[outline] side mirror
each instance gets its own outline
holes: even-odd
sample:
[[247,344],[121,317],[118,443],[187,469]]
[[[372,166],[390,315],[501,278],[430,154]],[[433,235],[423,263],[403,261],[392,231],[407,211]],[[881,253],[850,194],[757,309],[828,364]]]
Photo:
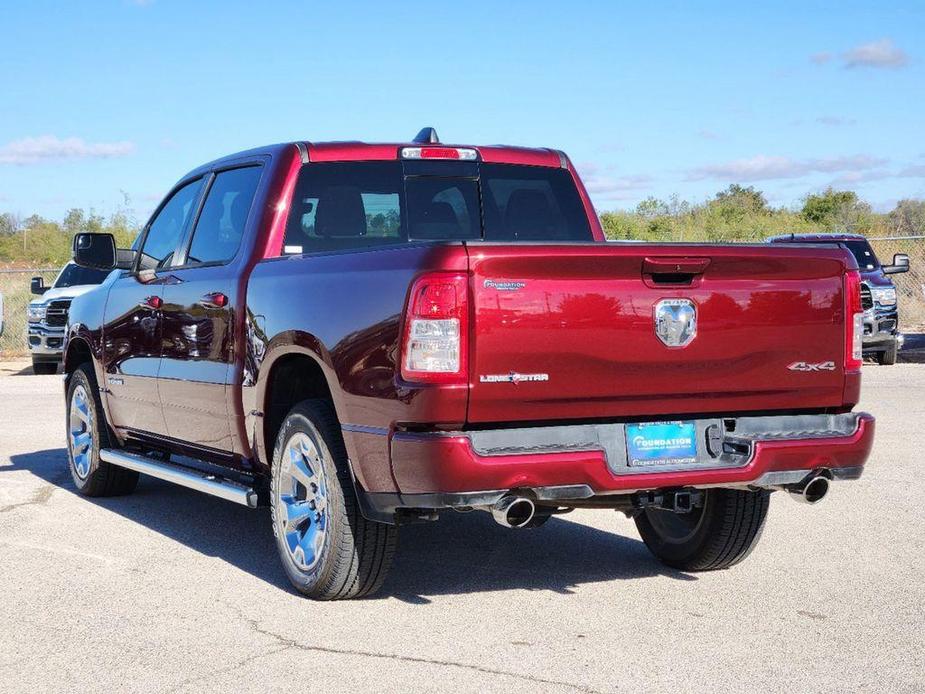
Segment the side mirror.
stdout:
[[75,263],[82,267],[103,270],[115,269],[117,257],[114,235],[106,233],[79,233],[74,236],[73,249],[73,258]]
[[902,253],[898,253],[893,255],[893,261],[891,265],[887,265],[883,267],[884,274],[896,274],[908,272],[910,268],[909,255]]
[[31,294],[36,295],[43,295],[49,288],[45,286],[43,277],[32,277],[30,286]]

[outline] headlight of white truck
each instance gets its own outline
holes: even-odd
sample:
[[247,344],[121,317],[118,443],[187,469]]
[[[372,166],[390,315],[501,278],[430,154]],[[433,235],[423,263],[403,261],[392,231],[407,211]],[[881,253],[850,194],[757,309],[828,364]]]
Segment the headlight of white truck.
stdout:
[[35,322],[40,322],[45,319],[46,311],[46,307],[43,305],[29,305],[27,310],[28,322],[32,323]]
[[872,299],[877,303],[884,306],[892,306],[896,304],[896,290],[892,287],[875,287],[871,289]]

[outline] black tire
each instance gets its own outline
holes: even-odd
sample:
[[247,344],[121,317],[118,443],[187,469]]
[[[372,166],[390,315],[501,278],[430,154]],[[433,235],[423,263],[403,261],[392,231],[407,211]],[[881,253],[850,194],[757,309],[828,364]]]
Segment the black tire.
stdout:
[[41,361],[33,360],[32,364],[34,375],[53,375],[57,373],[58,363],[56,362]]
[[[104,462],[99,457],[99,449],[111,447],[109,429],[91,364],[83,364],[74,371],[69,380],[66,408],[66,425],[68,460],[68,467],[77,490],[83,495],[90,497],[99,497],[125,495],[134,492],[139,476],[137,472]],[[86,417],[81,416],[83,408],[77,393],[82,393],[87,413]],[[78,438],[88,431],[90,439],[82,439],[78,446]],[[89,444],[85,448],[83,442],[88,440]]]
[[898,350],[895,342],[885,350],[877,353],[876,357],[877,361],[880,365],[893,365],[897,362]]
[[[360,511],[338,422],[330,404],[322,400],[306,400],[295,406],[286,417],[277,438],[273,456],[270,489],[270,504],[273,533],[284,569],[293,586],[301,593],[313,599],[327,600],[357,598],[373,593],[380,587],[392,562],[397,540],[396,526],[366,520]],[[292,524],[287,524],[286,518],[293,518]]]
[[647,508],[635,517],[636,525],[647,547],[663,564],[685,571],[703,571],[729,568],[748,556],[760,538],[768,511],[770,492],[766,490],[752,492],[726,489],[705,490],[703,506],[689,513],[677,514],[671,511]]

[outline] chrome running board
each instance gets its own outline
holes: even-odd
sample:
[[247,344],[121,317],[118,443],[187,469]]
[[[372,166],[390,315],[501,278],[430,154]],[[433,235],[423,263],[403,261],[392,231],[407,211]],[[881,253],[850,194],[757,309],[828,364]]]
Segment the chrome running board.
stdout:
[[141,473],[252,508],[257,508],[258,495],[256,491],[250,487],[203,472],[136,454],[112,449],[101,449],[100,458],[105,462]]

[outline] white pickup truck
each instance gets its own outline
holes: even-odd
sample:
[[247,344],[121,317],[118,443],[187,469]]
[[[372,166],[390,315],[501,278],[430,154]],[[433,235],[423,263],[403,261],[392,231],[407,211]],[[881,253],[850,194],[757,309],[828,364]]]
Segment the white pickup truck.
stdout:
[[59,273],[51,287],[46,286],[42,277],[33,277],[31,281],[31,293],[39,297],[29,303],[27,310],[28,332],[27,341],[35,374],[55,374],[62,359],[64,338],[71,300],[101,283],[110,272],[82,267],[70,262]]

